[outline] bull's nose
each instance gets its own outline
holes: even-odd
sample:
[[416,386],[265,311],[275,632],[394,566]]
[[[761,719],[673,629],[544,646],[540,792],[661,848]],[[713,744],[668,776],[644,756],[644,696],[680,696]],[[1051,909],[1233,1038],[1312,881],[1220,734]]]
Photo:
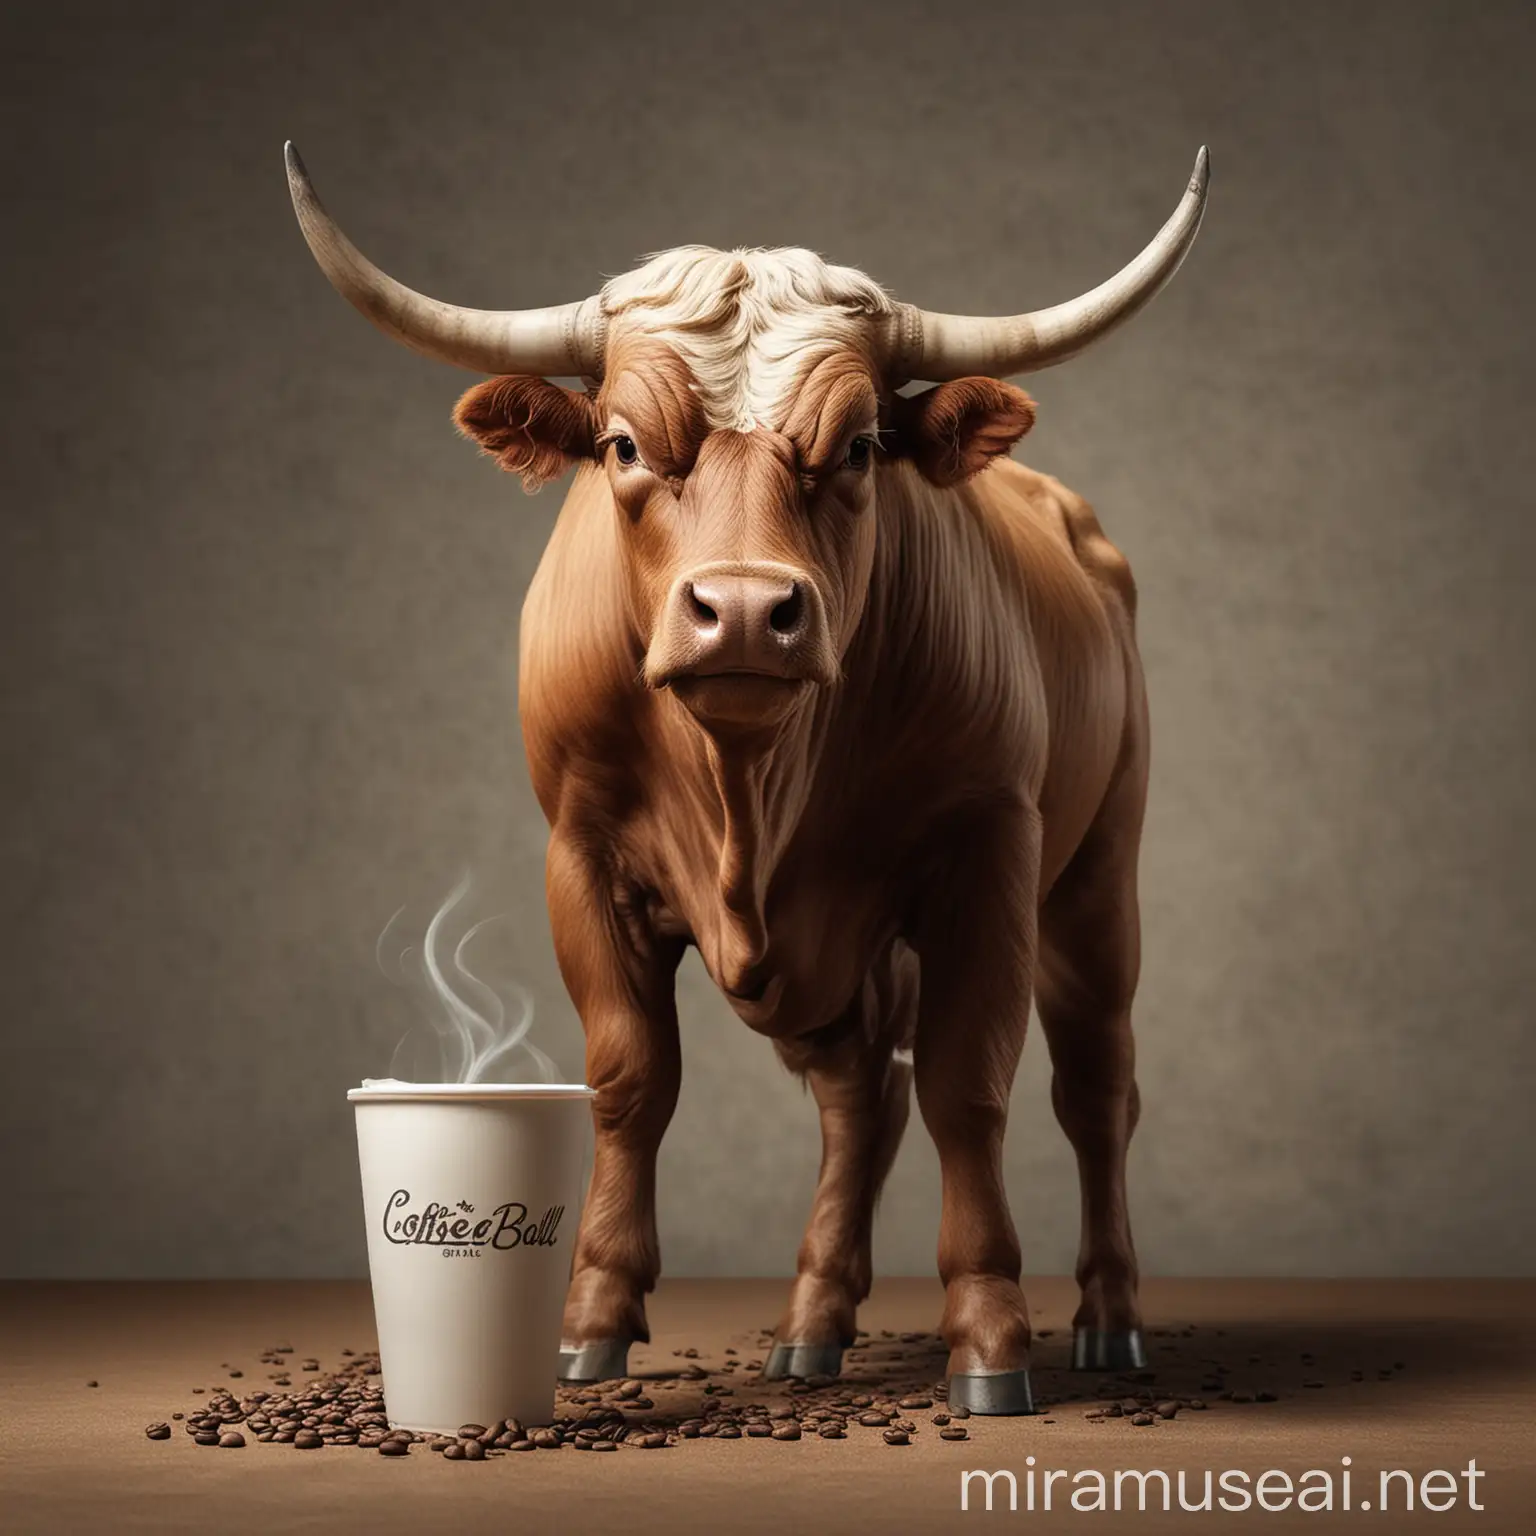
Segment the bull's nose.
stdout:
[[745,667],[765,666],[777,671],[807,626],[807,604],[802,583],[786,577],[718,573],[685,582],[683,592],[697,645],[698,660]]

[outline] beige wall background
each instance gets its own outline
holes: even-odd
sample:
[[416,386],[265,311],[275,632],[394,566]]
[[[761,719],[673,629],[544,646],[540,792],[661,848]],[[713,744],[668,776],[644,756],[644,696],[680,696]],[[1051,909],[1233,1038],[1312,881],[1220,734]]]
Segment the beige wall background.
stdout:
[[[578,1077],[581,1035],[552,961],[541,886],[545,829],[529,789],[514,714],[517,611],[561,497],[529,499],[452,435],[447,413],[472,378],[391,347],[329,290],[297,235],[279,159],[290,135],[353,239],[404,281],[460,303],[497,307],[576,298],[657,247],[805,243],[931,308],[994,313],[1058,301],[1115,271],[1170,212],[1202,141],[1215,165],[1207,227],[1175,285],[1126,333],[1032,382],[1041,422],[1020,455],[1089,495],[1138,571],[1157,741],[1143,876],[1146,960],[1138,1017],[1145,1118],[1133,1150],[1132,1201],[1145,1269],[1170,1274],[1527,1274],[1534,1271],[1533,612],[1532,10],[1518,4],[930,4],[313,4],[298,5],[57,4],[6,20],[3,91],[3,541],[0,949],[0,1272],[18,1276],[345,1275],[365,1267],[347,1086],[386,1069],[402,1017],[374,966],[375,937],[402,904],[424,921],[467,864],[492,884],[476,910],[513,914],[493,954],[536,998],[535,1039]],[[671,1274],[789,1273],[819,1156],[812,1105],[688,964],[681,985],[686,1084],[660,1170],[664,1259]],[[1070,1269],[1076,1246],[1075,1170],[1048,1108],[1043,1040],[1032,1038],[1016,1095],[1007,1174],[1030,1270]],[[937,1162],[915,1123],[881,1207],[878,1268],[930,1272],[937,1232]]]

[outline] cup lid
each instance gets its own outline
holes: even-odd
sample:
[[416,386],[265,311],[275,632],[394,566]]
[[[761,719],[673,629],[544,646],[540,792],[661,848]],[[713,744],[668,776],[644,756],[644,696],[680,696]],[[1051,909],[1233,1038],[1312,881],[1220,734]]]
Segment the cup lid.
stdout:
[[597,1092],[586,1084],[510,1083],[420,1083],[391,1080],[375,1080],[349,1090],[347,1096],[349,1102],[436,1101],[488,1101],[528,1099],[593,1099]]

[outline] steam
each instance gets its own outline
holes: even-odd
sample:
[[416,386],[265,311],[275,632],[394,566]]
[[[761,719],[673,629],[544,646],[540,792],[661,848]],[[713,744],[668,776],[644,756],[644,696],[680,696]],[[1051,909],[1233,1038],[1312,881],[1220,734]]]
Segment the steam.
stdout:
[[[388,979],[416,994],[427,1019],[404,1035],[391,1059],[390,1079],[410,1082],[469,1083],[508,1082],[559,1082],[558,1066],[526,1038],[533,1019],[532,998],[522,986],[508,978],[495,987],[469,969],[464,954],[476,937],[511,914],[499,914],[472,924],[450,948],[444,931],[472,888],[472,876],[467,872],[430,921],[421,945],[409,944],[398,951],[392,968],[387,959],[400,941],[396,928],[407,909],[399,908],[381,933],[376,951],[379,967]],[[513,1005],[510,1015],[503,993]]]

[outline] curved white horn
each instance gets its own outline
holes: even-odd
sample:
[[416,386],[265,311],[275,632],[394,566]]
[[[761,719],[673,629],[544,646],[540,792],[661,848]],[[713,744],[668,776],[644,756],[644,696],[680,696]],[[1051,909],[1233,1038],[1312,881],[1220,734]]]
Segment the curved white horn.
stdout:
[[334,287],[387,335],[429,358],[485,374],[510,373],[597,378],[601,372],[603,349],[603,317],[597,297],[561,305],[517,311],[489,311],[450,305],[407,288],[376,267],[350,242],[321,205],[294,144],[285,144],[285,159],[291,195],[302,232],[316,260]]
[[892,381],[942,381],[972,375],[1006,378],[1040,370],[1072,358],[1143,308],[1173,276],[1194,242],[1204,213],[1209,177],[1209,151],[1201,146],[1187,188],[1176,210],[1149,245],[1113,278],[1075,299],[1046,309],[1003,318],[938,314],[903,304],[893,320],[887,362]]

